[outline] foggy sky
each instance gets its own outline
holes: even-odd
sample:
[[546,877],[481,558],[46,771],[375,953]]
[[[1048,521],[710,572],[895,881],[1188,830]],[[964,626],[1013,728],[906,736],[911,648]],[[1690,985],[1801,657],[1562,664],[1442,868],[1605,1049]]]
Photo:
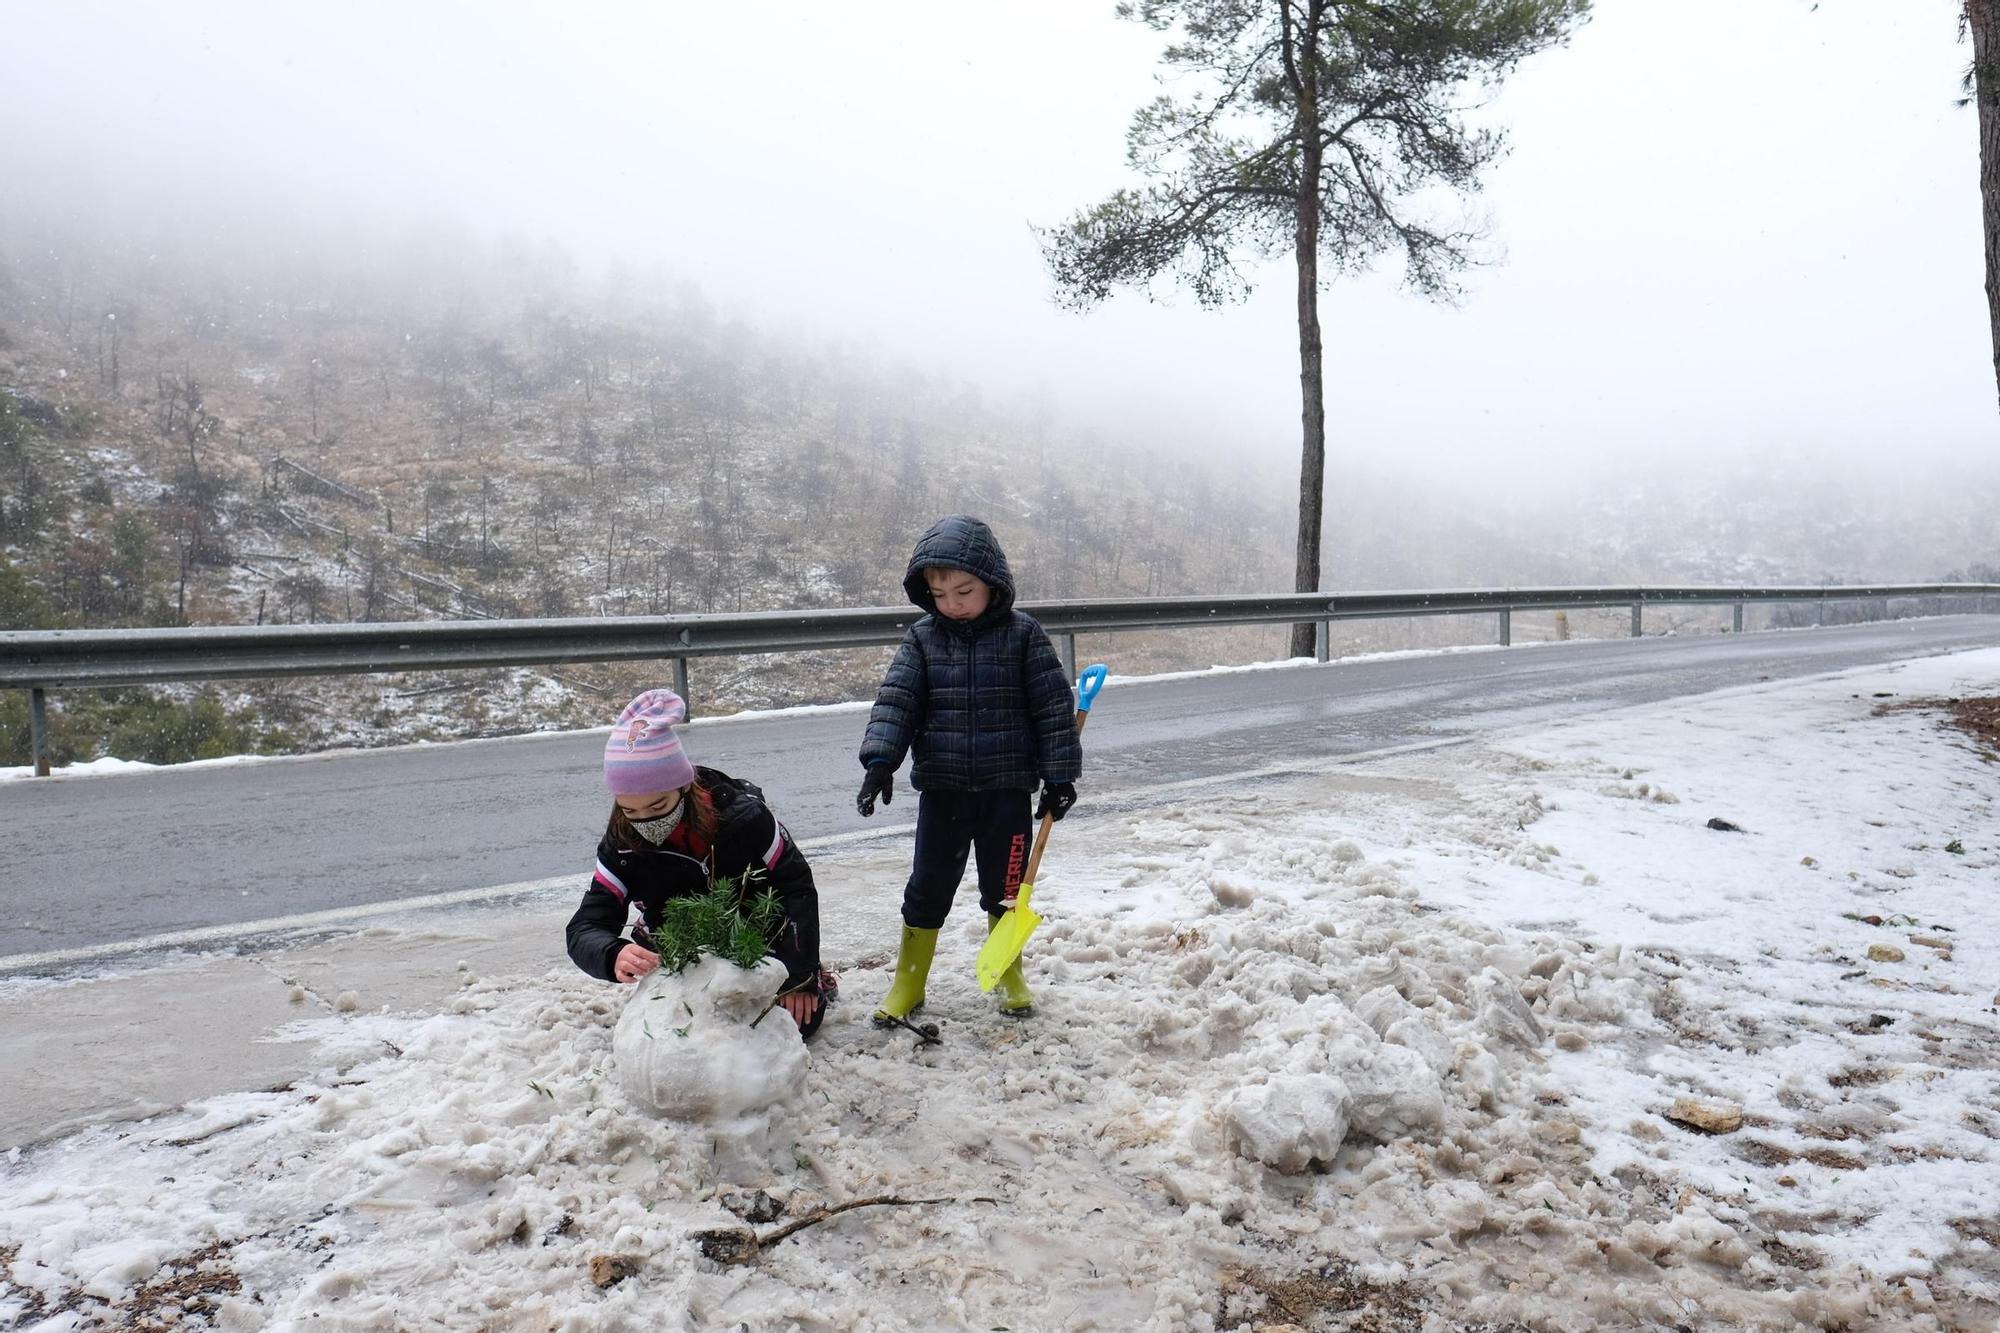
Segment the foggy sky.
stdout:
[[[590,262],[661,263],[762,328],[856,341],[1003,395],[1026,393],[1116,435],[1294,458],[1299,436],[1290,265],[1265,268],[1253,301],[1219,313],[1127,293],[1085,317],[1056,311],[1033,234],[1127,182],[1122,138],[1131,110],[1153,95],[1158,35],[1113,16],[1111,0],[1016,0],[1003,6],[900,0],[807,5],[225,4],[66,3],[0,8],[4,189],[28,188],[54,163],[126,208],[137,181],[164,225],[236,197],[268,196],[295,210],[395,225],[439,216],[484,232],[551,236]],[[1898,458],[1994,456],[1995,411],[1981,261],[1975,113],[1953,106],[1970,48],[1956,43],[1954,0],[1604,0],[1574,42],[1525,66],[1489,113],[1515,146],[1480,201],[1504,260],[1469,276],[1461,305],[1442,309],[1398,290],[1396,269],[1322,295],[1332,456],[1517,474],[1556,461],[1692,450]]]

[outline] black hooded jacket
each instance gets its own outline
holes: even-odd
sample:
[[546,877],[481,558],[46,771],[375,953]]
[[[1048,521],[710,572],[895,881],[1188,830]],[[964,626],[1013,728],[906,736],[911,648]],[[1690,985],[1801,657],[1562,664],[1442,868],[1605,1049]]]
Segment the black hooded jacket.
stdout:
[[[860,752],[861,763],[899,766],[907,752],[915,751],[911,783],[919,790],[979,791],[1034,788],[1041,782],[1074,782],[1081,773],[1082,754],[1074,723],[1074,697],[1063,666],[1045,631],[1033,618],[1014,608],[1015,585],[1005,557],[991,529],[975,518],[958,515],[939,520],[918,542],[903,581],[911,602],[927,613],[908,629],[877,695]],[[923,574],[929,568],[961,569],[981,579],[992,591],[988,608],[973,621],[953,621],[937,613]]]

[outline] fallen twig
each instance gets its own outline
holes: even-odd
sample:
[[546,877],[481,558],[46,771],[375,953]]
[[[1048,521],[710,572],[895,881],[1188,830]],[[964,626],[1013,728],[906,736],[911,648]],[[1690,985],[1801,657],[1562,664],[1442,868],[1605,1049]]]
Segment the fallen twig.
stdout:
[[757,1027],[772,1010],[777,1007],[786,996],[803,992],[817,980],[815,976],[778,992],[766,1007],[749,1025],[751,1029]]
[[697,1232],[694,1237],[704,1256],[714,1262],[725,1264],[740,1264],[750,1262],[764,1250],[796,1233],[847,1211],[869,1206],[909,1206],[960,1202],[983,1203],[998,1203],[999,1199],[988,1196],[978,1196],[966,1199],[949,1196],[930,1198],[907,1198],[885,1195],[854,1200],[817,1210],[782,1226],[761,1237],[748,1228],[723,1228]]
[[908,1029],[919,1038],[920,1048],[925,1045],[942,1045],[939,1026],[934,1023],[927,1023],[920,1026],[912,1023],[907,1018],[890,1015],[884,1015],[875,1020]]

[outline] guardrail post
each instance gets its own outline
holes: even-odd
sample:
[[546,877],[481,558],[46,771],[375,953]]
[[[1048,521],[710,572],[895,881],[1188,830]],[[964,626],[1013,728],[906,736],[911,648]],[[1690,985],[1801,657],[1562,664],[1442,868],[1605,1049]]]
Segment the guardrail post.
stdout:
[[1500,646],[1506,647],[1511,645],[1511,608],[1502,608],[1498,613],[1498,641]]
[[674,660],[674,688],[686,704],[686,716],[691,719],[693,715],[692,703],[689,692],[689,671],[688,658],[677,656]]
[[1329,619],[1316,622],[1315,645],[1316,661],[1321,664],[1327,664],[1331,659],[1332,623]]
[[1066,677],[1074,687],[1077,677],[1076,663],[1077,659],[1076,638],[1075,634],[1063,634],[1062,638],[1061,655]]
[[1823,595],[1814,602],[1815,610],[1815,616],[1814,623],[1815,627],[1824,627],[1825,599]]
[[50,775],[50,765],[48,752],[45,690],[36,686],[29,691],[29,703],[32,760],[36,777],[46,777]]
[[1642,613],[1643,603],[1634,602],[1631,607],[1631,620],[1630,637],[1641,637],[1643,632],[1642,623]]
[[1743,633],[1744,609],[1744,603],[1738,602],[1733,605],[1732,632],[1738,634]]

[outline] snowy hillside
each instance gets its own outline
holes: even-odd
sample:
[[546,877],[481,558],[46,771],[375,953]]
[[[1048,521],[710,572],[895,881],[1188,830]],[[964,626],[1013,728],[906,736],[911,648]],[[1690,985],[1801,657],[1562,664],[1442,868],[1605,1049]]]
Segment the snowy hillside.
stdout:
[[[443,243],[325,259],[73,236],[0,216],[0,628],[653,614],[900,603],[899,580],[914,536],[944,512],[977,511],[997,528],[1027,599],[1268,591],[1292,586],[1296,441],[1229,438],[1175,443],[1062,421],[1041,401],[990,400],[968,380],[778,328],[754,328],[661,271],[586,277],[560,250]],[[1621,455],[1500,490],[1464,477],[1417,475],[1380,441],[1342,435],[1329,465],[1324,586],[1353,589],[1656,581],[1928,580],[2000,554],[1991,544],[2000,473],[1975,461],[1947,487],[1868,464],[1831,472],[1810,456],[1719,470]],[[50,731],[57,762],[155,761],[498,735],[598,724],[636,689],[658,682],[658,665],[585,665],[57,694]],[[700,712],[860,698],[880,676],[881,653],[712,660],[693,679]],[[1121,670],[1163,670],[1256,660],[1281,652],[1284,628],[1121,635]],[[1488,619],[1359,622],[1342,628],[1343,653],[1489,641]],[[26,762],[26,705],[0,697],[0,762]],[[1713,630],[1717,615],[1664,613],[1658,626]],[[1616,615],[1566,622],[1579,635],[1620,632]],[[1556,633],[1548,618],[1518,617],[1521,641]]]

